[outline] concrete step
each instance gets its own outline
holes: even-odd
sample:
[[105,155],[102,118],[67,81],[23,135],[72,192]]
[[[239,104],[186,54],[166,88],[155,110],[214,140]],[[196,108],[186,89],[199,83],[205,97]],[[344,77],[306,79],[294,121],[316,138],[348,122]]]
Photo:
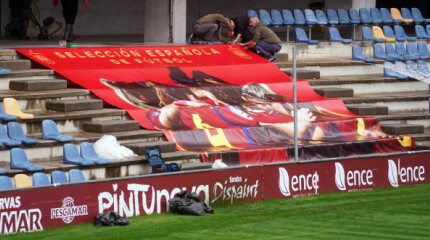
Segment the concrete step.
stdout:
[[[320,72],[316,70],[308,70],[299,68],[299,69],[296,70],[296,78],[299,79],[319,79],[320,77]],[[293,70],[290,68],[282,68],[281,70],[288,75],[292,77],[293,77]]]
[[35,79],[31,80],[11,80],[9,83],[9,88],[10,90],[21,91],[33,91],[54,90],[63,89],[67,88],[67,80],[59,79]]
[[72,100],[93,98],[93,95],[89,95],[90,91],[86,89],[80,89],[66,88],[64,89],[51,90],[37,91],[20,91],[0,90],[0,98],[1,102],[4,98],[14,98],[17,100],[22,111],[30,111],[34,112],[41,111],[46,111],[46,105],[47,101],[62,100]]
[[348,110],[355,114],[365,116],[385,115],[389,114],[388,113],[388,107],[386,106],[365,105],[347,105],[345,106],[349,109]]
[[75,111],[90,110],[101,109],[103,106],[103,101],[99,99],[79,99],[77,100],[67,100],[47,101],[46,104],[46,109],[50,111],[68,112]]
[[339,88],[332,87],[328,88],[313,88],[315,92],[324,97],[331,98],[349,97],[353,97],[354,96],[354,92],[353,89],[349,88]]
[[406,112],[402,113],[397,113],[385,115],[375,115],[381,123],[392,124],[418,124],[422,125],[426,128],[430,128],[430,115],[427,111],[427,113],[419,112]]
[[50,69],[30,69],[28,70],[13,70],[12,69],[11,74],[5,75],[0,75],[0,90],[9,90],[9,83],[11,80],[15,80],[36,79],[41,79],[52,78],[54,71]]
[[391,135],[395,135],[410,134],[424,133],[424,127],[423,125],[415,124],[390,124],[380,123],[381,128],[383,132]]
[[404,92],[411,91],[409,92],[422,91],[428,91],[429,85],[426,83],[411,79],[407,79],[403,80],[394,78],[383,77],[382,75],[366,74],[361,74],[359,75],[350,75],[340,76],[326,77],[319,79],[306,79],[312,87],[332,87],[351,88],[354,90],[354,94],[358,95],[361,94],[368,94],[391,93]]
[[389,108],[389,113],[416,112],[420,112],[424,113],[429,112],[429,100],[430,94],[426,91],[417,91],[413,93],[409,92],[390,93],[380,94],[356,95],[352,97],[341,98],[346,105],[367,105],[369,104],[379,106],[385,106]]
[[16,58],[17,52],[15,50],[11,49],[0,49],[0,59],[1,61],[6,60],[11,60]]
[[176,143],[172,142],[164,141],[161,141],[157,142],[138,142],[125,144],[123,145],[129,148],[134,152],[139,155],[145,155],[145,148],[148,147],[155,146],[159,146],[162,152],[164,153],[168,152],[172,152],[176,151]]
[[119,121],[99,121],[85,122],[83,125],[83,130],[89,132],[97,132],[99,133],[117,131],[125,131],[136,130],[140,128],[139,122],[134,120],[123,120]]
[[284,53],[277,53],[276,56],[276,58],[274,62],[275,64],[279,64],[283,63],[288,62],[289,56],[288,54]]
[[13,70],[27,70],[31,68],[31,62],[30,60],[22,59],[14,59],[10,60],[0,61],[0,68],[3,68]]

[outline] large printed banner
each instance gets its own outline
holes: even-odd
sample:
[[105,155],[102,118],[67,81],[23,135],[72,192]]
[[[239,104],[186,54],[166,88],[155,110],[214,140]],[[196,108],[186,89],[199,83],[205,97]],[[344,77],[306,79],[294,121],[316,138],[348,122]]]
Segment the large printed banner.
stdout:
[[232,168],[185,173],[142,176],[134,178],[114,179],[102,181],[90,181],[80,184],[69,184],[0,192],[0,234],[7,234],[17,232],[39,231],[48,228],[93,221],[97,214],[109,211],[115,211],[126,217],[164,212],[168,210],[168,200],[175,197],[180,191],[185,190],[189,193],[196,192],[200,198],[211,206],[228,205],[246,202],[253,202],[271,198],[286,198],[306,195],[340,191],[356,191],[426,183],[430,182],[430,153],[405,154],[331,161],[307,162]]
[[[88,89],[107,102],[125,110],[145,128],[163,130],[169,141],[176,142],[178,150],[201,152],[204,161],[211,162],[218,158],[231,165],[286,161],[293,159],[294,131],[293,83],[291,78],[279,70],[276,65],[236,45],[211,45],[203,46],[116,47],[104,48],[94,48],[16,49],[21,53],[61,74],[66,78]],[[358,116],[349,112],[341,100],[324,98],[314,92],[309,83],[303,80],[297,80],[297,90],[298,108],[296,109],[298,122],[297,130],[300,148],[300,158],[304,160],[328,157],[341,157],[362,154],[407,151],[415,148],[413,139],[405,136],[389,136],[381,131],[376,118],[370,117]]]

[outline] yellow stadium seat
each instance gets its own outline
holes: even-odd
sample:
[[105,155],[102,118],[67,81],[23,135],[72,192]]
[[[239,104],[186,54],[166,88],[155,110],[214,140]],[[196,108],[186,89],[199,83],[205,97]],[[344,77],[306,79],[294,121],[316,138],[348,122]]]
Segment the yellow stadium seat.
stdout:
[[378,26],[373,26],[372,29],[373,34],[376,38],[380,38],[385,39],[386,42],[396,42],[396,39],[394,38],[389,38],[384,35],[386,34],[384,34],[382,29]]
[[14,176],[14,184],[15,188],[30,187],[32,186],[32,182],[29,176],[28,176],[24,174],[18,174]]
[[14,115],[21,119],[33,119],[35,115],[31,114],[23,113],[20,108],[18,103],[16,99],[12,98],[4,98],[3,102],[3,106],[4,112],[10,115]]
[[393,19],[399,19],[403,21],[405,23],[412,23],[413,21],[413,19],[407,19],[403,18],[399,9],[397,8],[390,8],[390,12]]

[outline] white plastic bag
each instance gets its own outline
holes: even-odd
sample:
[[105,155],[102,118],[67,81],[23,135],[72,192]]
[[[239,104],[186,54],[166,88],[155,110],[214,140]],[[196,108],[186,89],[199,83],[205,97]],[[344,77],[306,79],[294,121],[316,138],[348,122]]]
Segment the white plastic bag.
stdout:
[[137,156],[132,150],[124,146],[121,146],[117,141],[116,137],[111,135],[105,135],[95,142],[94,147],[95,150],[97,154],[100,158],[117,159],[122,160],[133,156]]
[[221,159],[216,159],[218,160],[215,160],[212,166],[212,168],[224,168],[229,167],[224,163],[223,163]]

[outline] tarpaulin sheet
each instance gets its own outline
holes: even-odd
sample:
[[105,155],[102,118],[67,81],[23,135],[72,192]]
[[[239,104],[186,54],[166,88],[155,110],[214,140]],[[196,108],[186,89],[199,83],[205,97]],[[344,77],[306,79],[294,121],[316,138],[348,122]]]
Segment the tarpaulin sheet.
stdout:
[[[22,54],[54,70],[68,79],[88,89],[105,101],[125,110],[145,128],[163,130],[168,140],[176,142],[179,150],[201,152],[204,160],[210,162],[219,158],[231,165],[283,161],[287,161],[293,158],[294,135],[293,114],[293,83],[291,78],[280,70],[276,65],[236,45],[190,45],[186,46],[116,47],[90,48],[56,48],[16,49]],[[301,159],[346,156],[368,153],[405,151],[414,148],[414,141],[409,136],[388,136],[382,132],[375,117],[361,116],[350,113],[341,100],[325,98],[315,93],[306,80],[297,80],[298,120],[298,133]]]

